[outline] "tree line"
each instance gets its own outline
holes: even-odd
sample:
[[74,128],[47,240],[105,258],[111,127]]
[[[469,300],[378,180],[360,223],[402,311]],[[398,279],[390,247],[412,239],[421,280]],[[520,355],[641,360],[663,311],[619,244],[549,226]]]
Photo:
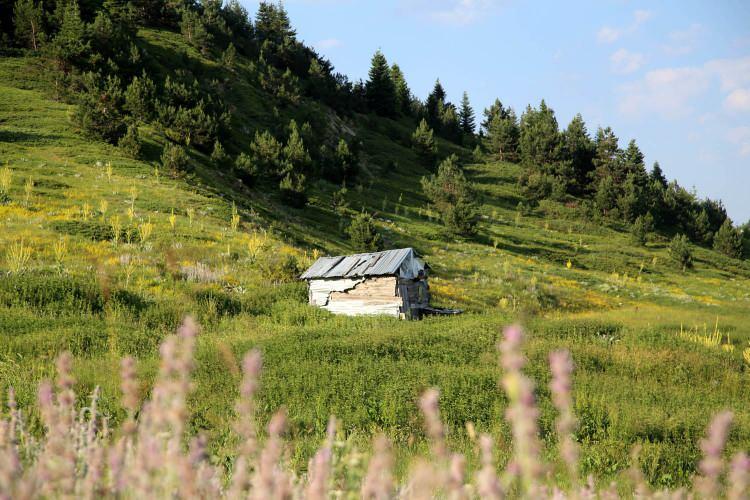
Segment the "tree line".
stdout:
[[[521,116],[498,99],[484,111],[482,123],[477,127],[475,113],[465,91],[459,106],[448,102],[445,89],[438,79],[424,102],[413,96],[398,65],[389,66],[384,55],[379,50],[372,58],[365,94],[371,111],[387,117],[411,116],[420,121],[412,136],[412,146],[424,166],[432,170],[438,160],[437,136],[473,149],[475,158],[518,163],[523,167],[518,183],[528,203],[534,204],[543,199],[579,199],[589,215],[602,216],[629,224],[635,241],[645,245],[647,234],[657,230],[687,237],[694,243],[712,247],[730,257],[750,256],[750,222],[736,228],[720,200],[699,199],[696,193],[680,186],[676,180],[668,181],[657,161],[649,171],[636,141],[632,140],[623,148],[611,127],[599,127],[592,138],[581,115],[576,115],[564,130],[559,127],[554,111],[543,99],[538,107],[527,106]],[[441,163],[437,176],[424,179],[425,193],[439,210],[450,230],[469,235],[477,228],[471,218],[477,215],[470,185],[461,171],[462,206],[475,208],[461,211],[456,203],[446,204],[429,185],[450,170],[460,169],[455,158]]]

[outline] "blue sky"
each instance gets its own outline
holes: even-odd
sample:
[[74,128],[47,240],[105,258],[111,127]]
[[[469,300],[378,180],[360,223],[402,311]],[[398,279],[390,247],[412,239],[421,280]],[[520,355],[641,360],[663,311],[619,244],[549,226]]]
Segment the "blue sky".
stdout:
[[[634,137],[646,156],[648,164],[658,160],[668,176],[688,188],[695,187],[701,197],[721,198],[737,224],[750,220],[750,1],[737,0],[645,2],[621,0],[524,2],[517,0],[287,0],[285,4],[300,38],[331,60],[337,70],[353,79],[366,78],[372,54],[378,49],[402,68],[413,92],[424,99],[438,76],[455,103],[466,89],[478,114],[497,97],[520,113],[528,103],[537,104],[543,98],[554,109],[562,128],[580,111],[592,135],[598,125],[613,127],[623,146]],[[254,14],[258,1],[244,0],[245,5]]]

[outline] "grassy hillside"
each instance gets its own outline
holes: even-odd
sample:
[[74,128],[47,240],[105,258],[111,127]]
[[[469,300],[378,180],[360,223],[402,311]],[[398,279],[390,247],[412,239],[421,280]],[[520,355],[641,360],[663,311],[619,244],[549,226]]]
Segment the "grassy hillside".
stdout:
[[[264,423],[279,406],[287,407],[291,428],[290,458],[301,471],[324,435],[329,414],[338,415],[349,440],[365,449],[374,433],[381,430],[394,439],[401,463],[427,449],[415,400],[427,386],[441,387],[441,407],[452,444],[461,451],[473,448],[464,426],[469,421],[507,445],[511,436],[503,418],[505,399],[497,388],[496,342],[502,326],[520,319],[532,336],[527,348],[531,373],[538,382],[543,437],[551,438],[555,415],[549,398],[547,354],[554,349],[569,348],[576,363],[574,395],[585,469],[607,481],[628,467],[631,446],[642,444],[641,465],[650,482],[661,485],[685,484],[696,467],[699,439],[712,414],[727,407],[736,413],[729,450],[750,448],[750,361],[742,358],[750,343],[750,265],[695,247],[695,268],[684,273],[668,256],[666,237],[654,236],[645,248],[632,245],[629,234],[614,221],[587,219],[575,203],[542,202],[536,209],[520,211],[516,164],[469,164],[466,171],[482,196],[480,233],[474,238],[460,241],[446,235],[423,195],[419,180],[425,173],[408,144],[414,123],[361,115],[331,121],[353,129],[363,144],[362,173],[348,189],[345,217],[333,210],[332,195],[340,186],[317,180],[304,210],[285,207],[263,185],[250,189],[214,167],[206,156],[191,150],[192,172],[175,177],[158,169],[164,139],[158,131],[142,126],[146,147],[145,161],[127,160],[117,148],[81,137],[69,122],[71,107],[52,100],[37,58],[0,58],[0,158],[13,174],[8,202],[0,205],[0,390],[13,386],[39,432],[34,406],[38,382],[53,375],[55,357],[63,351],[72,351],[79,395],[101,386],[103,411],[116,423],[125,415],[119,404],[118,360],[127,354],[137,358],[139,374],[151,381],[157,369],[157,344],[189,313],[201,324],[196,386],[190,402],[192,432],[207,432],[216,461],[229,464],[234,444],[228,436],[238,380],[237,361],[250,347],[259,347],[265,356],[259,416]],[[294,278],[316,255],[351,251],[344,232],[348,218],[363,209],[374,211],[388,247],[414,246],[434,268],[431,287],[437,304],[467,309],[462,317],[406,323],[386,318],[343,318],[306,306],[306,287]],[[239,73],[227,96],[233,106],[234,144],[247,144],[255,131],[270,125],[277,113],[302,119],[306,108],[273,109],[272,101],[248,79],[252,66],[240,60]],[[209,73],[213,63],[183,46],[178,34],[144,29],[138,41],[164,62],[183,50]],[[441,141],[441,154],[469,152]],[[509,458],[509,446],[500,446],[501,464]]]

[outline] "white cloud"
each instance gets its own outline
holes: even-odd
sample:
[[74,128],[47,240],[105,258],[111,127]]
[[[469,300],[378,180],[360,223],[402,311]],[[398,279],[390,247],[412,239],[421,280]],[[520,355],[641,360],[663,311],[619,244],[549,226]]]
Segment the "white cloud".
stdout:
[[612,43],[618,40],[622,36],[623,32],[622,30],[614,28],[607,26],[603,26],[597,33],[597,38],[599,42],[606,43]]
[[706,65],[707,70],[717,74],[721,81],[721,87],[723,91],[731,91],[741,87],[745,87],[750,86],[750,56],[742,58],[734,59],[721,59],[709,61]]
[[631,52],[625,49],[619,49],[611,55],[610,59],[612,72],[620,74],[629,74],[635,72],[643,65],[644,59],[643,54]]
[[621,95],[619,108],[622,113],[629,115],[638,115],[651,112],[657,113],[669,118],[675,118],[684,116],[692,111],[690,103],[693,99],[707,90],[709,86],[709,80],[701,69],[693,68],[665,68],[647,72],[643,79],[623,85],[620,89]]
[[734,59],[720,59],[708,61],[702,66],[663,68],[647,72],[643,78],[630,82],[619,87],[619,108],[622,113],[628,115],[640,115],[648,113],[655,113],[665,118],[671,119],[688,116],[694,111],[693,103],[702,100],[708,91],[713,89],[725,102],[725,108],[740,111],[744,109],[748,97],[745,92],[750,84],[750,57]]
[[334,38],[326,39],[314,43],[314,48],[318,50],[326,50],[336,48],[342,46],[342,41]]
[[750,111],[750,89],[744,88],[739,88],[732,91],[725,99],[724,104],[725,109],[731,112],[737,112]]
[[635,32],[654,15],[651,11],[643,10],[636,10],[633,14],[633,20],[629,25],[622,27],[618,27],[604,26],[597,31],[597,40],[601,43],[613,43],[624,36]]
[[750,127],[746,126],[733,128],[728,131],[727,136],[728,141],[738,146],[738,152],[740,156],[750,156]]
[[639,26],[647,21],[653,17],[653,12],[646,10],[636,10],[634,14],[634,21],[637,27]]
[[693,52],[699,43],[705,31],[702,25],[695,23],[686,29],[674,31],[668,34],[666,43],[662,46],[663,51],[668,55],[676,56],[681,55],[685,55]]
[[402,6],[411,12],[427,18],[429,20],[451,25],[464,26],[471,24],[481,19],[494,10],[502,3],[502,0],[402,0]]

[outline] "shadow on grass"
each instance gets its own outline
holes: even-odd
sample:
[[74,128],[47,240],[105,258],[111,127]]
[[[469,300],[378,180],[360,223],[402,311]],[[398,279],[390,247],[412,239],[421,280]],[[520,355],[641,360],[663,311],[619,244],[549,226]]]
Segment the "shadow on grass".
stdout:
[[62,136],[55,134],[44,134],[32,132],[13,130],[0,130],[0,142],[17,143],[22,143],[35,144],[55,141],[60,140]]

